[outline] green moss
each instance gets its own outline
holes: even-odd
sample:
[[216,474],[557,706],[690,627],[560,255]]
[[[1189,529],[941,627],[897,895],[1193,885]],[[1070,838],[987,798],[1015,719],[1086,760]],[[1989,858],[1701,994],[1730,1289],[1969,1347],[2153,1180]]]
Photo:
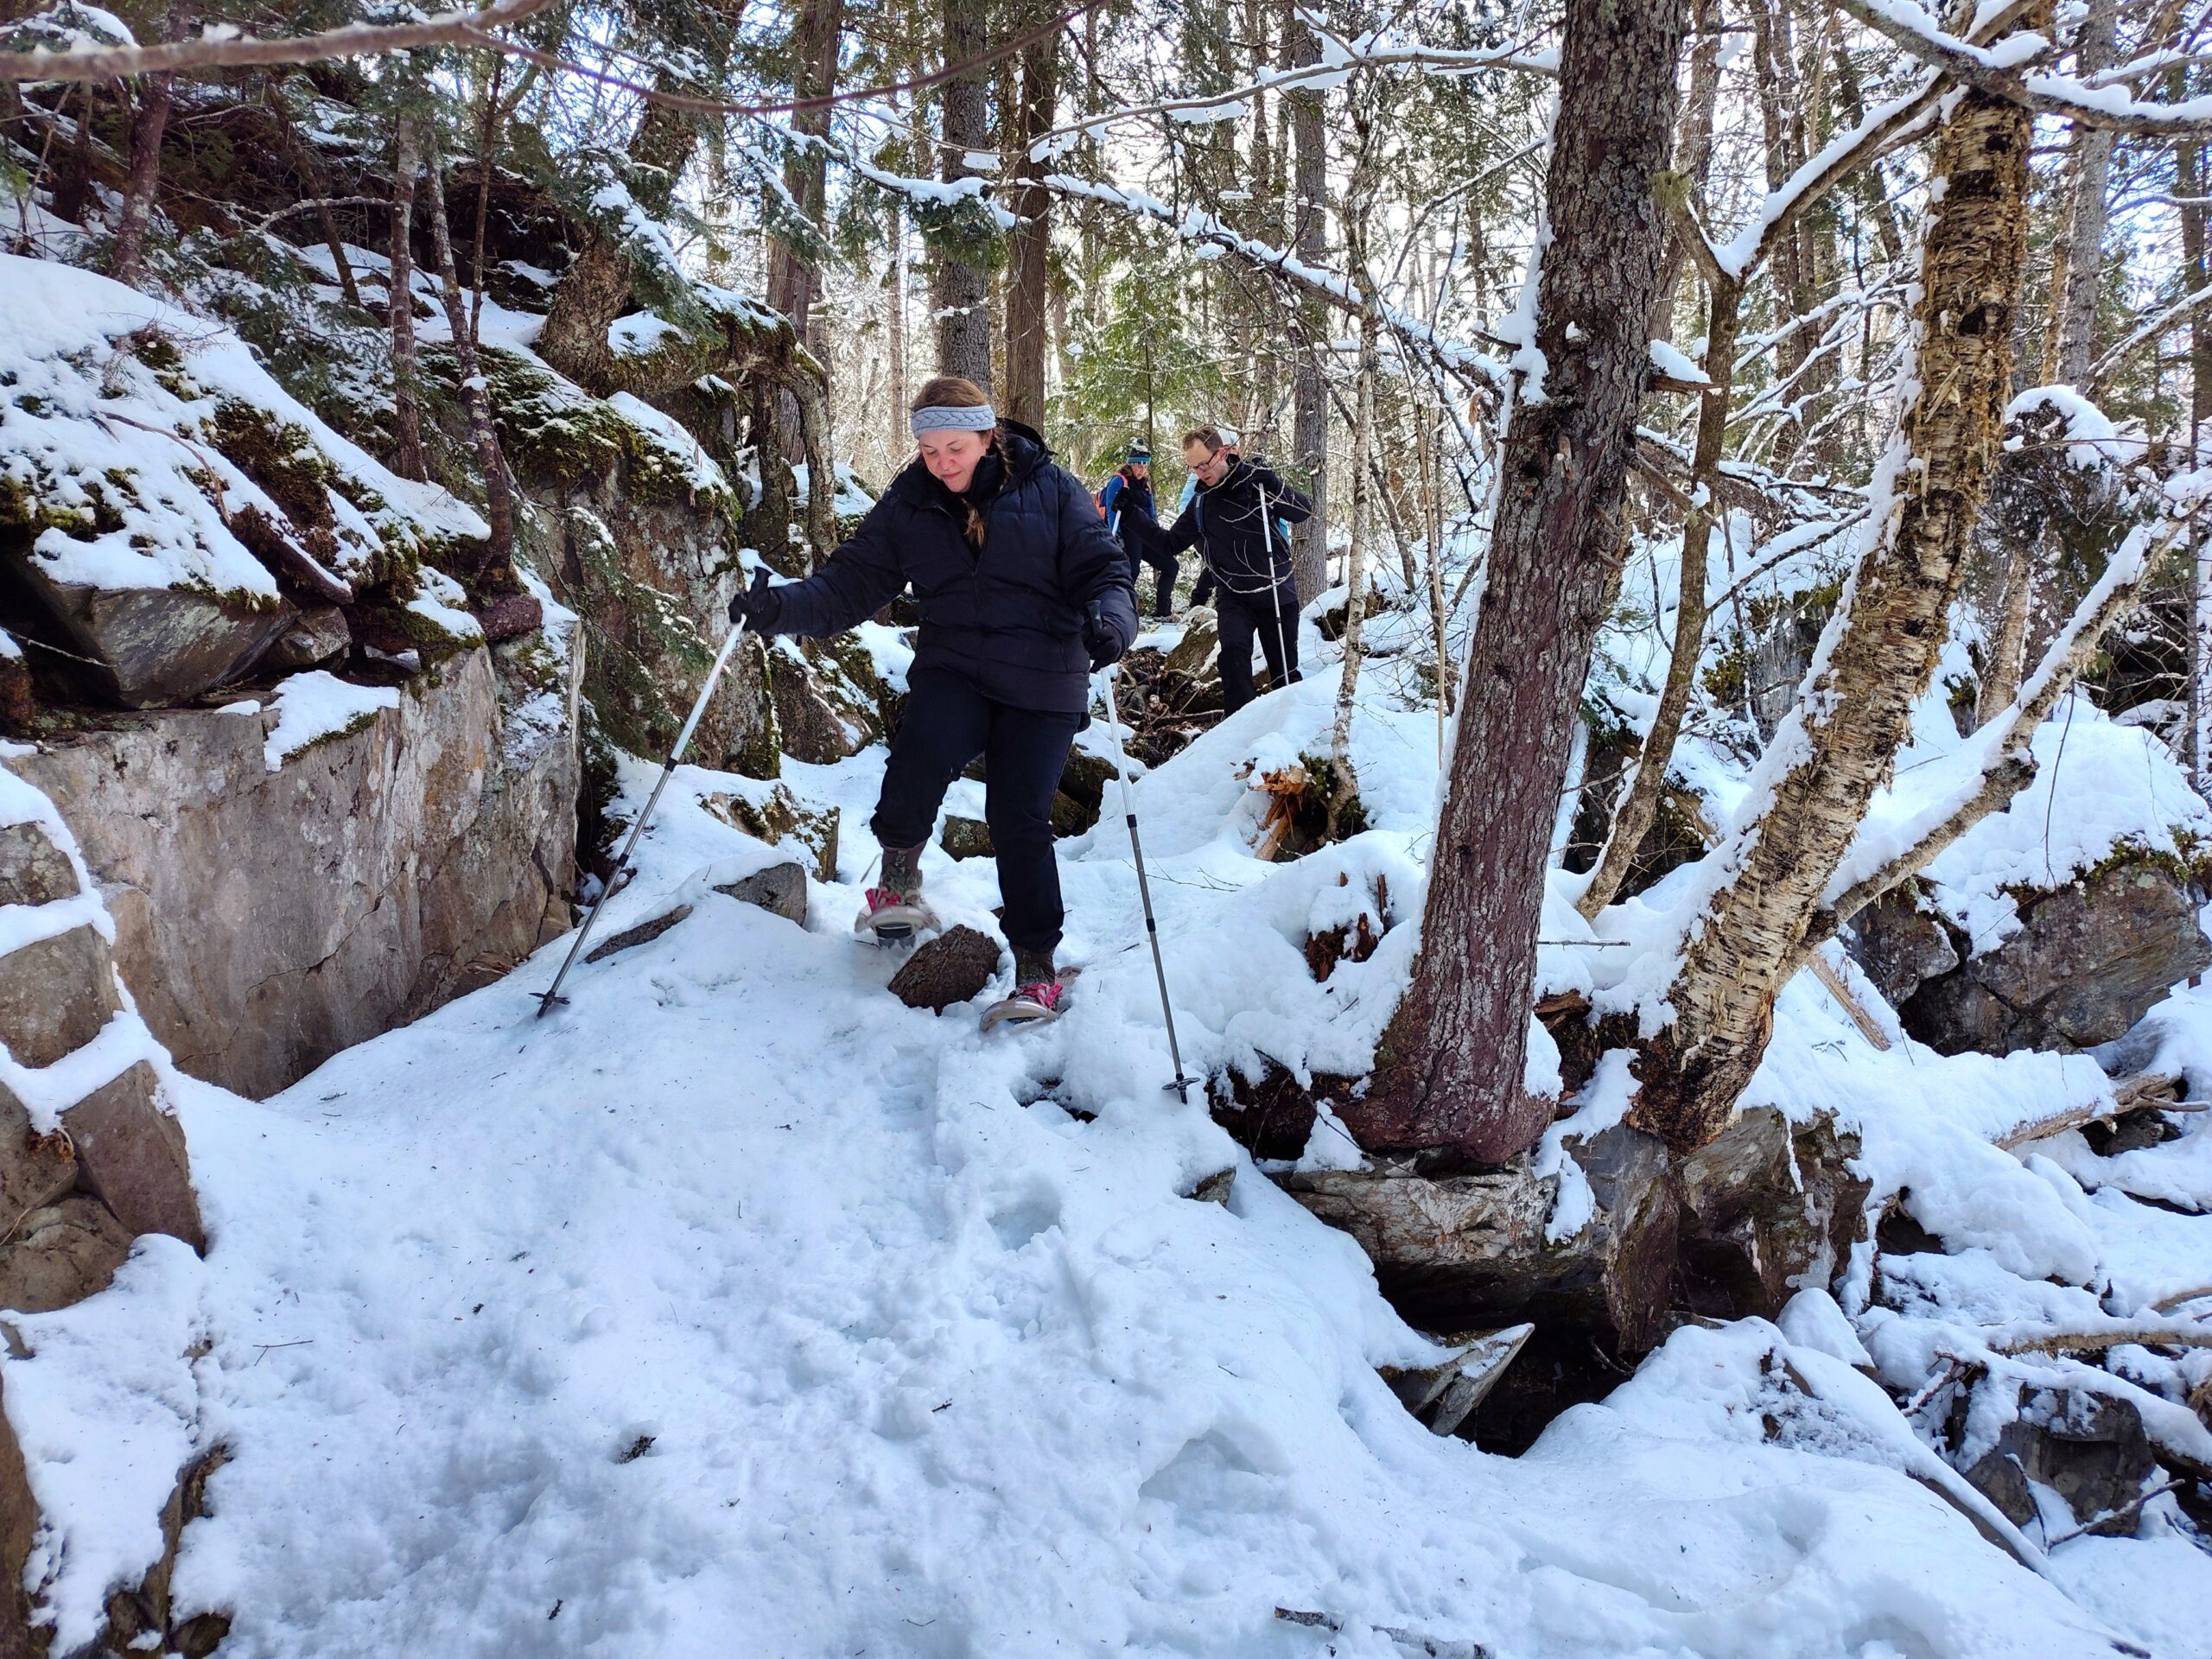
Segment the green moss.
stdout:
[[626,499],[643,505],[683,505],[726,514],[738,507],[734,493],[727,488],[694,489],[689,461],[647,429],[621,416],[608,402],[590,397],[520,354],[486,347],[482,363],[498,413],[502,443],[517,476],[527,484],[567,487],[608,480]]

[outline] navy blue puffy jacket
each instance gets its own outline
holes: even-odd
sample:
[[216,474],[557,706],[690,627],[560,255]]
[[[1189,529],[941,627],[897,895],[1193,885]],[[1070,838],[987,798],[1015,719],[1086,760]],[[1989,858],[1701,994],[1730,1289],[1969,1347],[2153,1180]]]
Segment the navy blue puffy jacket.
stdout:
[[1040,436],[1017,423],[1001,422],[997,435],[1004,481],[984,511],[986,533],[980,550],[967,541],[964,509],[916,460],[899,474],[849,539],[811,577],[774,589],[779,603],[774,632],[817,638],[840,633],[870,617],[910,583],[922,613],[914,668],[957,671],[991,700],[1036,710],[1081,714],[1088,709],[1089,655],[1081,635],[1085,607],[1095,599],[1125,651],[1138,629],[1126,557],[1082,483],[1054,464]]

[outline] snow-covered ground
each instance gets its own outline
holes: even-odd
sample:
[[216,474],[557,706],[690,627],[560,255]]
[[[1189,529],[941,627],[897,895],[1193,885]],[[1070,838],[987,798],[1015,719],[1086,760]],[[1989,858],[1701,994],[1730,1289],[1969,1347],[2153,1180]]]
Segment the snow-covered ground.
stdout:
[[[1065,850],[1077,995],[1058,1025],[987,1041],[969,1010],[911,1012],[881,989],[899,959],[851,943],[880,751],[834,768],[787,767],[798,794],[844,808],[840,883],[814,885],[805,931],[712,888],[777,856],[697,805],[739,780],[683,771],[601,938],[685,900],[694,912],[660,938],[577,970],[569,1007],[533,1018],[565,940],[493,987],[345,1054],[266,1103],[181,1085],[210,1255],[152,1238],[102,1297],[22,1324],[37,1358],[6,1362],[10,1416],[59,1397],[95,1402],[41,1420],[48,1457],[102,1455],[111,1503],[70,1498],[41,1559],[58,1604],[75,1608],[188,1446],[229,1448],[179,1567],[179,1605],[236,1613],[225,1655],[987,1656],[1402,1654],[2002,1656],[2211,1652],[2212,1564],[2151,1508],[2144,1540],[2065,1542],[2040,1577],[1976,1535],[1889,1396],[1851,1366],[1859,1336],[1817,1294],[1783,1321],[1681,1331],[1607,1402],[1571,1409],[1519,1460],[1433,1436],[1402,1409],[1374,1369],[1437,1356],[1383,1304],[1361,1252],[1279,1193],[1205,1114],[1173,1096],[1128,848],[1115,815]],[[1185,1055],[1203,1068],[1276,1058],[1325,1070],[1371,1036],[1410,957],[1412,926],[1315,986],[1297,954],[1308,927],[1387,874],[1395,916],[1413,918],[1436,772],[1433,711],[1371,696],[1356,733],[1370,833],[1286,867],[1249,853],[1256,803],[1236,774],[1324,743],[1333,675],[1230,719],[1139,787]],[[2041,1271],[2150,1299],[2212,1259],[2212,1220],[2160,1211],[1990,1147],[1986,1118],[2098,1085],[2087,1062],[1877,1054],[1806,979],[1785,997],[1765,1090],[1855,1113],[1936,1229],[1981,1225],[1988,1243],[1944,1261],[2017,1287]],[[930,855],[927,881],[947,921],[988,922],[992,871]],[[1956,1283],[1919,1320],[1860,1309],[1857,1331],[1895,1348],[1974,1320]],[[1184,1196],[1223,1167],[1238,1172],[1226,1207]],[[2172,1018],[2212,1046],[2212,1008],[2189,1001]],[[99,1411],[130,1412],[120,1448]],[[1778,1400],[1777,1368],[1807,1386]]]

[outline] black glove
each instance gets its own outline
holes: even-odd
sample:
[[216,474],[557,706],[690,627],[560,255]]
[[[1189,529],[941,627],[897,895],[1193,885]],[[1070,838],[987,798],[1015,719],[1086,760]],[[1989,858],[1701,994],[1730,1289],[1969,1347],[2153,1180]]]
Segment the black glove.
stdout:
[[1101,601],[1094,599],[1086,606],[1082,637],[1090,658],[1090,669],[1095,671],[1119,660],[1125,647],[1118,632],[1104,620]]
[[756,570],[750,586],[738,593],[730,602],[728,613],[733,623],[742,623],[749,632],[764,634],[775,633],[781,610],[781,595],[770,588],[771,573],[765,566]]

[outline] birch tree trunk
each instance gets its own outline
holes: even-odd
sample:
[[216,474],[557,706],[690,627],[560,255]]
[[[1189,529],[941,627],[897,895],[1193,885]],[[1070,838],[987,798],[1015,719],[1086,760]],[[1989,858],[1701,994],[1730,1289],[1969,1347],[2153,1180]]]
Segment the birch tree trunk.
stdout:
[[[1328,328],[1318,300],[1302,299],[1300,304],[1302,331],[1307,348],[1300,353],[1293,377],[1293,458],[1297,469],[1305,478],[1315,510],[1292,531],[1293,576],[1301,602],[1326,590],[1328,403],[1318,349]],[[1326,158],[1324,92],[1302,89],[1288,92],[1294,151],[1291,224],[1299,257],[1317,268],[1325,263],[1326,249]],[[1292,0],[1286,0],[1286,22],[1294,67],[1319,63],[1320,45]]]
[[1341,812],[1357,793],[1357,783],[1351,742],[1356,705],[1356,692],[1362,663],[1367,544],[1372,531],[1376,481],[1372,466],[1375,417],[1375,355],[1376,327],[1371,309],[1362,321],[1354,435],[1351,542],[1346,571],[1347,611],[1342,643],[1344,656],[1332,722],[1331,759],[1335,775],[1328,803],[1328,835],[1336,837]]
[[433,239],[443,300],[473,442],[485,486],[489,538],[484,562],[474,575],[477,598],[520,591],[513,569],[515,518],[513,494],[492,409],[487,383],[483,376],[454,256],[441,158],[433,153],[428,171]]
[[908,272],[904,205],[894,200],[890,207],[890,246],[888,341],[887,454],[895,459],[904,454],[911,441],[908,424],[907,305]]
[[[2055,247],[2051,322],[2044,377],[2088,392],[2098,291],[2105,276],[2101,251],[2107,220],[2107,194],[2113,135],[2107,130],[2075,124],[2071,143],[2071,200],[2064,233]],[[2003,588],[1998,628],[1977,699],[1977,725],[1993,718],[2014,698],[2024,668],[2035,608],[2044,594],[2057,550],[2048,525],[2012,549]],[[2092,0],[2076,48],[2080,73],[2092,73],[2109,64],[2114,52],[2116,0]]]
[[1484,601],[1468,654],[1459,736],[1432,861],[1419,966],[1380,1046],[1369,1094],[1342,1111],[1363,1147],[1451,1147],[1474,1161],[1500,1162],[1531,1145],[1551,1118],[1551,1102],[1529,1093],[1524,1078],[1535,947],[1550,840],[1588,663],[1623,549],[1624,482],[1649,359],[1649,327],[1660,275],[1664,228],[1653,181],[1669,160],[1676,103],[1676,61],[1683,29],[1682,0],[1568,0],[1565,13],[1559,107],[1545,190],[1551,235],[1538,271],[1535,341],[1541,376],[1522,385],[1499,461],[1501,481]]
[[1711,281],[1704,372],[1714,389],[1701,398],[1692,467],[1694,500],[1683,529],[1678,601],[1669,661],[1656,710],[1630,785],[1616,810],[1608,841],[1576,907],[1586,918],[1594,917],[1615,898],[1657,812],[1671,756],[1693,694],[1707,620],[1706,587],[1714,518],[1722,509],[1715,488],[1727,425],[1741,300],[1740,283],[1725,277]]
[[418,378],[413,306],[411,226],[420,162],[416,129],[413,117],[403,113],[397,119],[387,299],[394,373],[394,419],[397,448],[394,470],[410,479],[425,480],[429,474],[415,390]]
[[1634,1067],[1642,1086],[1630,1120],[1683,1149],[1706,1144],[1723,1128],[1765,1050],[1776,996],[1799,964],[1824,891],[1909,733],[1912,706],[1925,691],[1943,641],[1948,608],[1960,587],[1969,534],[1999,450],[2012,359],[2012,338],[2025,257],[2030,116],[2019,106],[1967,89],[1937,140],[1913,330],[1917,348],[1901,383],[1911,395],[1876,478],[1867,545],[1815,659],[1820,666],[1754,775],[1749,799],[1765,804],[1711,856],[1714,890],[1667,996],[1675,1019],[1643,1047]]
[[[992,324],[988,271],[948,239],[940,238],[934,248],[933,296],[937,314],[938,372],[966,377],[988,391],[992,385]],[[949,183],[976,175],[965,157],[989,148],[986,71],[972,71],[946,83],[942,92],[942,156],[940,176]],[[944,57],[947,66],[971,60],[987,49],[987,10],[974,0],[943,0]]]
[[1020,53],[1019,105],[1001,118],[1013,142],[1006,147],[1001,165],[1017,177],[1009,206],[1021,221],[1013,234],[1006,302],[1007,385],[1002,406],[1012,417],[1040,430],[1045,424],[1052,196],[1042,182],[1045,166],[1028,158],[1030,143],[1052,128],[1057,109],[1058,41],[1056,34],[1034,43]]

